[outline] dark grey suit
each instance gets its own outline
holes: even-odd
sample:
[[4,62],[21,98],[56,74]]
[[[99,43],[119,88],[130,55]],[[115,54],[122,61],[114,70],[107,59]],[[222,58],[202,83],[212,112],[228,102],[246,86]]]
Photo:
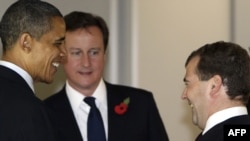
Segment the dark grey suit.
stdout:
[[[108,111],[108,141],[168,141],[168,137],[164,126],[160,116],[155,102],[152,93],[144,90],[128,87],[117,85],[113,85],[106,82],[107,91]],[[45,102],[51,109],[55,116],[55,122],[58,129],[58,136],[60,141],[83,141],[75,119],[68,99],[66,95],[65,89],[64,87],[61,91],[45,100]],[[122,101],[128,97],[129,97],[130,101],[127,112],[123,115],[119,115],[114,112],[114,107],[122,102]]]
[[23,78],[17,73],[10,69],[0,65],[0,141],[54,141],[55,137],[52,128],[51,123],[48,116],[44,105],[42,101],[36,97],[31,89]]
[[245,115],[241,116],[237,116],[229,119],[225,121],[220,123],[213,127],[209,130],[203,135],[200,134],[196,139],[196,141],[224,141],[224,125],[239,125],[243,124],[246,125],[244,124],[250,125],[250,117],[248,115]]

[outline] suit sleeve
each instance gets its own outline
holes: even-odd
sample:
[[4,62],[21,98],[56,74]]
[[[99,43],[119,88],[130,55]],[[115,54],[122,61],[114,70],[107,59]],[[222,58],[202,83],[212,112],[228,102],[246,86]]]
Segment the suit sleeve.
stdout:
[[167,133],[162,120],[157,107],[156,103],[152,94],[151,92],[149,99],[149,110],[148,114],[149,118],[149,126],[151,126],[147,129],[150,130],[149,133],[149,140],[152,141],[169,141]]

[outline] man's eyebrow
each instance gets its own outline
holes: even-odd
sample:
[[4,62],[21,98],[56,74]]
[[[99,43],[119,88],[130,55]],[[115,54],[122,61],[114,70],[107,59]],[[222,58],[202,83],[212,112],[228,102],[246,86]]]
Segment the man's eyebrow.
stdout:
[[89,50],[101,50],[101,48],[99,47],[94,47]]
[[78,48],[70,47],[69,50],[80,50],[82,49]]

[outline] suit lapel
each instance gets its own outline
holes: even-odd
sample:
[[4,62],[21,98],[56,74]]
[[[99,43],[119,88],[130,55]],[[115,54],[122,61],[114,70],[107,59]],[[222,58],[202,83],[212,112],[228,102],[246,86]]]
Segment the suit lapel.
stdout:
[[123,131],[129,130],[124,128],[126,128],[126,122],[128,118],[128,116],[126,113],[123,115],[118,115],[114,110],[115,106],[120,104],[123,100],[127,98],[127,95],[121,94],[121,93],[117,87],[108,83],[106,83],[107,91],[108,110],[108,140],[111,141],[117,141],[117,139],[118,139],[125,136],[123,133]]
[[[59,133],[62,133],[62,136],[67,136],[68,139],[76,141],[82,141],[82,137],[79,129],[75,118],[68,99],[66,94],[65,87],[62,89],[63,90],[59,92],[61,96],[60,99],[61,97],[60,103],[58,103],[58,110],[59,108],[58,114],[61,114],[58,116],[62,119],[58,120],[61,122],[59,124],[58,122],[59,129],[61,132]],[[69,130],[71,130],[70,132],[69,134]]]

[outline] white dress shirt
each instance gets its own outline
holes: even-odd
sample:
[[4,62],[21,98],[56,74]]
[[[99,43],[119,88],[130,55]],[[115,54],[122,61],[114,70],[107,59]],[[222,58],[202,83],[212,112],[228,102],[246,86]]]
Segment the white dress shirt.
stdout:
[[247,115],[248,113],[246,107],[240,106],[242,107],[238,106],[240,107],[234,107],[223,110],[215,113],[208,118],[206,125],[202,133],[203,134],[204,134],[210,129],[216,125],[228,119],[236,116]]
[[[82,136],[84,141],[88,141],[87,136],[87,123],[88,115],[90,111],[90,106],[82,100],[85,98],[84,94],[82,94],[74,89],[69,85],[68,81],[66,81],[66,93],[69,100],[77,122]],[[96,101],[96,105],[100,112],[104,123],[104,125],[106,137],[107,138],[108,121],[107,112],[107,93],[105,84],[103,80],[101,80],[97,88],[93,94],[92,96],[96,98],[95,103]]]
[[4,66],[14,71],[20,75],[26,82],[32,90],[34,93],[34,88],[33,81],[32,77],[24,70],[20,67],[10,62],[5,61],[1,60],[0,61],[0,65]]

